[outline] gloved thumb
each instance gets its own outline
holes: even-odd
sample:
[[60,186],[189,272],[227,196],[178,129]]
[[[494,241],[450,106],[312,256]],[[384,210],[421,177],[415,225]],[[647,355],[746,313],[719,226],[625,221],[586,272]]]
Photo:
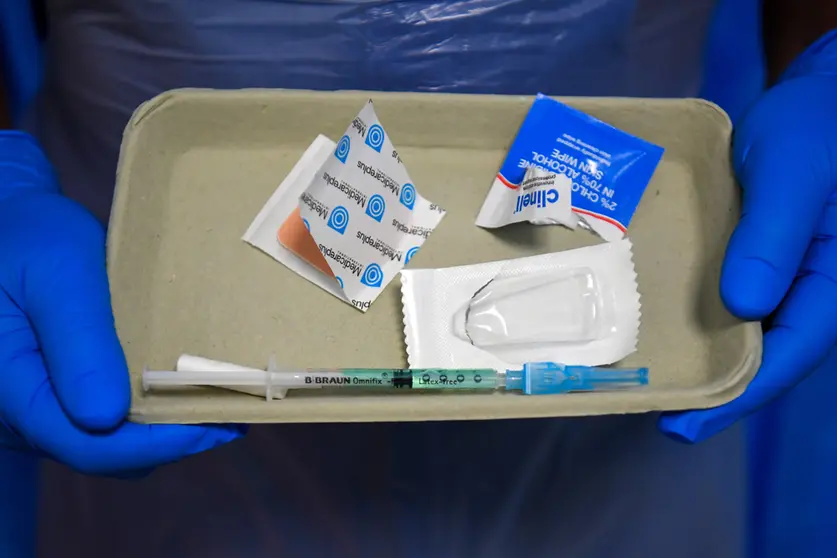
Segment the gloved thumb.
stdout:
[[[748,114],[735,134],[733,159],[743,191],[743,207],[740,221],[729,242],[723,266],[720,289],[723,300],[732,313],[744,319],[753,320],[762,319],[775,310],[790,288],[820,220],[825,206],[837,178],[828,146],[834,143],[827,138],[815,136],[833,133],[828,129],[808,126],[800,130],[800,112],[787,111],[786,107],[795,106],[795,99],[805,98],[809,106],[821,108],[835,105],[830,99],[811,99],[812,96],[831,94],[833,87],[813,87],[808,78],[773,90]],[[827,119],[832,116],[819,114],[810,117]]]
[[[0,287],[24,313],[35,335],[51,381],[65,412],[83,429],[109,429],[123,420],[128,408],[130,396],[126,364],[114,329],[105,267],[103,227],[81,207],[58,194],[58,184],[52,168],[37,142],[28,133],[0,132],[0,262],[3,266]],[[27,345],[6,347],[14,352],[32,350]],[[11,336],[5,342],[14,344]]]
[[126,362],[114,327],[105,262],[105,238],[102,226],[80,206],[57,194],[16,196],[2,204],[3,227],[19,236],[20,242],[6,241],[16,253],[3,255],[16,266],[21,279],[18,304],[28,318],[37,340],[54,391],[65,412],[79,427],[89,430],[109,430],[123,421],[130,404],[130,389]]

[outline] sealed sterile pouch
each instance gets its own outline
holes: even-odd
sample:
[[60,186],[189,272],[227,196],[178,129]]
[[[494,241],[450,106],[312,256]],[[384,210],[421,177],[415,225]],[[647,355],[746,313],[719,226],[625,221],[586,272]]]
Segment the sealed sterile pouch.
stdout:
[[571,365],[605,365],[619,361],[636,350],[640,320],[640,302],[630,240],[624,239],[595,246],[525,258],[438,269],[403,270],[401,274],[404,326],[409,365],[416,368],[435,367],[447,368],[478,367],[505,369],[531,362],[554,362]]
[[[606,240],[613,241],[623,238],[646,187],[663,155],[663,148],[614,127],[539,93],[518,132],[512,145],[493,183],[476,221],[477,226],[489,228],[498,227],[514,222],[512,206],[517,196],[502,195],[508,190],[513,192],[519,190],[528,170],[535,167],[566,176],[571,180],[572,206],[584,226],[591,229]],[[548,205],[537,210],[538,214],[548,214]],[[497,206],[504,199],[508,207],[504,210]]]
[[336,144],[322,136],[317,138],[268,203],[244,235],[245,240],[265,251],[298,273],[364,313],[388,284],[416,253],[445,215],[445,211],[419,194],[369,101]]
[[550,225],[559,224],[575,229],[578,223],[578,219],[573,212],[571,197],[572,181],[568,176],[554,173],[536,166],[529,166],[519,187],[513,189],[501,184],[501,187],[492,187],[485,202],[477,224],[487,228],[495,228],[518,222],[526,221],[536,224]]

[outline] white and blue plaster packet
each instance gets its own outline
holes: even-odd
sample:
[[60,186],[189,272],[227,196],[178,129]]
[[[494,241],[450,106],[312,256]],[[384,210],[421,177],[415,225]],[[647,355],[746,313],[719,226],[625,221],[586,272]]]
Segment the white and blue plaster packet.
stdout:
[[[314,141],[250,226],[243,239],[270,255],[300,275],[365,313],[390,282],[417,252],[445,215],[445,211],[419,194],[391,141],[378,119],[370,100],[351,123],[345,133],[336,143],[321,135]],[[334,276],[328,275],[307,260],[277,242],[276,231],[297,209],[305,227]]]
[[[663,155],[663,148],[625,132],[542,94],[538,94],[521,126],[480,211],[476,224],[485,228],[494,228],[520,221],[529,221],[535,224],[567,224],[559,206],[564,200],[557,189],[549,195],[545,193],[536,198],[523,191],[524,181],[532,175],[532,168],[540,169],[544,178],[553,172],[570,180],[572,209],[584,227],[591,229],[607,241],[615,241],[623,238],[646,187]],[[528,207],[525,212],[519,211],[521,205]]]
[[407,171],[369,101],[350,125],[345,134],[337,143],[336,149],[319,171],[300,199],[300,213],[311,235],[319,247],[341,287],[346,300],[364,312],[417,251],[445,215],[445,211],[419,195]]

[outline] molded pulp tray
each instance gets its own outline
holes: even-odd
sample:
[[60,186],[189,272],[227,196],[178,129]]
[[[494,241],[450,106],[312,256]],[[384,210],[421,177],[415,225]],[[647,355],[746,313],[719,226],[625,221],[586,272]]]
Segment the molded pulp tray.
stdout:
[[132,376],[132,420],[143,422],[315,422],[480,419],[590,415],[718,406],[743,392],[761,362],[761,326],[737,321],[725,309],[717,293],[721,259],[739,214],[739,192],[731,170],[729,147],[731,124],[717,106],[698,100],[571,98],[560,100],[667,149],[630,227],[643,306],[638,351],[621,364],[650,366],[650,387],[640,391],[540,396],[399,392],[388,395],[300,390],[281,401],[267,402],[254,396],[208,388],[177,392],[142,393],[140,378],[143,366],[172,370],[181,352],[263,368],[273,352],[282,365],[306,367],[406,367],[399,280],[392,281],[366,315],[339,301],[240,239],[252,220],[318,132],[338,139],[369,97],[421,193],[449,212],[410,267],[443,267],[546,253],[600,242],[590,233],[556,227],[522,224],[491,232],[474,226],[474,219],[533,97],[265,90],[226,91],[180,90],[163,94],[139,107],[125,131],[108,239],[108,264],[116,323]]

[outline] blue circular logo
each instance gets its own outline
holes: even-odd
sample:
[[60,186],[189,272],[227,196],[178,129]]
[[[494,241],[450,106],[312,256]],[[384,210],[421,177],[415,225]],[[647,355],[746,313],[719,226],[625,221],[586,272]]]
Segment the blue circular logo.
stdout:
[[402,186],[400,196],[400,202],[409,209],[413,209],[416,198],[416,192],[414,187],[411,183],[407,183]]
[[414,246],[407,251],[405,258],[405,265],[409,263],[412,258],[413,258],[419,249],[419,247],[418,246]]
[[380,194],[375,194],[369,199],[365,213],[380,223],[385,213],[386,204],[384,199]]
[[337,206],[331,211],[327,225],[340,234],[344,234],[349,221],[349,214],[346,208],[342,206]]
[[310,225],[307,219],[303,218],[302,220],[304,225],[309,232],[310,232]]
[[345,163],[350,151],[350,138],[345,134],[340,140],[337,146],[334,154],[337,159],[344,163]]
[[368,130],[366,138],[366,144],[368,145],[376,151],[380,153],[384,143],[385,134],[383,128],[378,124],[373,124]]
[[344,284],[342,278],[338,276],[335,276],[335,278],[339,285],[342,290],[344,288]]
[[370,263],[365,269],[361,278],[361,283],[369,287],[377,288],[381,287],[383,280],[383,273],[381,268],[378,264]]

